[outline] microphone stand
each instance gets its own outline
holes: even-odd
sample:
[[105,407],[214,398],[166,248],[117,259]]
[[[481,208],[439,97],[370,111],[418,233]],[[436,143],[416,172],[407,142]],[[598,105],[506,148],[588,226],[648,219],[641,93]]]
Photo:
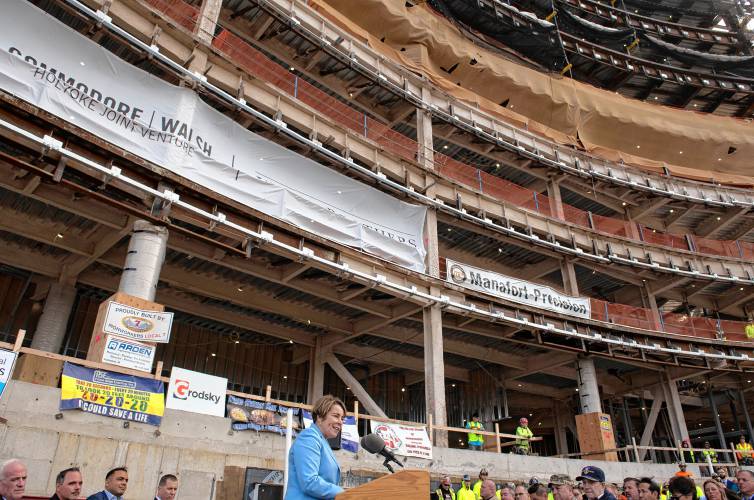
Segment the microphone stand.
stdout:
[[391,473],[395,473],[395,472],[393,468],[390,464],[390,459],[388,458],[387,457],[383,463],[383,466],[387,468],[390,472]]

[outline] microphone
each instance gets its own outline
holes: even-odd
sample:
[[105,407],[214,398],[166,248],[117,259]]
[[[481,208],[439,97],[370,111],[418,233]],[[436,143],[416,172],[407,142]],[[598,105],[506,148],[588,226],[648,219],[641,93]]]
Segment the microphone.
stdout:
[[392,474],[394,471],[389,462],[394,462],[401,467],[404,467],[402,463],[398,461],[394,454],[386,448],[384,440],[378,434],[371,433],[361,438],[360,443],[363,448],[370,453],[374,454],[378,454],[386,458],[383,464]]

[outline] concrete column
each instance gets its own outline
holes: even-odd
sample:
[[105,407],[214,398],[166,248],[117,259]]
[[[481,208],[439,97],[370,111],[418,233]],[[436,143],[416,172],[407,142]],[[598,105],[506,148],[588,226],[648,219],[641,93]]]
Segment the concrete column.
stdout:
[[200,40],[209,45],[212,43],[214,36],[222,5],[222,0],[203,0],[198,20],[195,28],[195,32]]
[[[434,170],[434,156],[432,124],[431,116],[430,112],[423,109],[417,108],[417,140],[418,144],[417,159],[419,164],[423,167],[429,170]],[[431,92],[427,87],[422,87],[422,99],[428,103],[431,101]]]
[[689,436],[677,387],[677,383],[664,372],[663,372],[661,385],[667,407],[667,410],[673,436],[674,442],[687,440]]
[[[434,425],[447,426],[447,420],[444,367],[442,325],[442,315],[440,307],[434,306],[423,309],[424,343],[425,392],[426,407]],[[446,432],[436,432],[432,443],[436,446],[447,447],[448,439]],[[440,292],[433,288],[432,294]]]
[[32,348],[55,353],[59,353],[64,341],[69,319],[76,296],[76,289],[74,283],[64,283],[56,282],[51,285],[31,344]]
[[568,259],[565,258],[560,261],[562,279],[563,281],[563,288],[566,293],[572,296],[579,296],[579,289],[574,266],[572,262]]
[[565,217],[560,188],[557,180],[551,177],[549,177],[547,181],[547,195],[550,201],[551,215],[561,220],[565,220]]
[[[447,426],[447,421],[443,351],[442,312],[438,305],[423,309],[424,345],[425,397],[426,407],[434,425]],[[434,170],[433,139],[431,116],[429,112],[417,108],[417,139],[419,146],[417,157],[420,164],[427,170]],[[430,209],[427,213],[425,228],[427,240],[427,271],[429,275],[439,278],[439,247],[437,229],[437,212]],[[436,446],[447,447],[448,443],[447,432],[436,432],[432,442]],[[429,103],[431,95],[427,88],[422,88],[422,99]],[[433,295],[439,295],[440,289],[432,287],[430,291]],[[426,192],[427,196],[434,197],[434,190],[430,187]],[[427,176],[425,183],[429,185],[434,181]]]
[[168,231],[164,227],[156,226],[144,220],[137,220],[134,224],[134,229],[129,244],[127,256],[118,291],[150,301],[154,301],[161,268],[164,261],[168,235]]
[[318,336],[315,341],[315,345],[311,349],[311,351],[308,374],[308,389],[307,402],[312,405],[318,399],[323,396],[324,388],[324,372],[325,364],[323,348],[323,340],[321,336]]
[[577,362],[578,381],[580,412],[583,414],[597,412],[602,412],[601,403],[594,362],[592,358],[588,357],[578,357]]

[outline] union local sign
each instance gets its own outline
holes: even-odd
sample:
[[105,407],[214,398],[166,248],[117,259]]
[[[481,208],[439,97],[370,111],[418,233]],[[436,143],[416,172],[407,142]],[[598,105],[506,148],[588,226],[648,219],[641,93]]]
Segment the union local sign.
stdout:
[[509,301],[555,312],[589,319],[591,315],[590,299],[581,297],[573,297],[559,292],[549,287],[499,274],[447,259],[447,280],[458,285],[492,295]]
[[157,311],[144,310],[115,302],[109,302],[103,326],[103,332],[134,340],[161,343],[168,343],[173,319],[173,313]]

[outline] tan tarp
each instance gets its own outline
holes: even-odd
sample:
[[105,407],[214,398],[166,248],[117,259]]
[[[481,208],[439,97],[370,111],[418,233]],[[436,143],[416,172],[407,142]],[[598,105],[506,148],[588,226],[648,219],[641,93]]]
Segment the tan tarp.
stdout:
[[[754,186],[754,125],[751,121],[674,109],[631,99],[570,79],[537,71],[476,46],[453,25],[424,5],[406,8],[404,0],[325,0],[309,0],[310,5],[382,54],[427,77],[438,87],[456,97],[495,114],[505,121],[543,135],[559,143],[577,146],[609,160],[620,161],[651,171],[662,172],[665,166],[674,176],[741,186]],[[439,68],[457,64],[457,69],[450,75]],[[509,99],[507,109],[497,104]],[[730,146],[737,148],[734,154],[727,154]],[[469,64],[472,58],[478,62],[473,66]]]

